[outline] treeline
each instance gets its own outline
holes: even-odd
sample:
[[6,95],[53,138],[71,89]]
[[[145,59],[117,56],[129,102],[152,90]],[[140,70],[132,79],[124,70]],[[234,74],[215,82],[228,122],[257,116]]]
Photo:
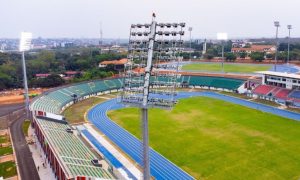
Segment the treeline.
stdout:
[[[29,87],[52,87],[60,85],[64,83],[73,82],[78,82],[86,80],[102,78],[111,76],[116,73],[113,67],[103,68],[98,68],[99,61],[119,59],[126,57],[126,54],[109,53],[101,54],[99,49],[83,48],[75,48],[73,49],[68,49],[52,51],[53,50],[45,51],[47,50],[26,53],[26,64]],[[23,87],[23,76],[21,62],[21,55],[18,53],[0,53],[0,90],[6,89]],[[71,80],[66,82],[63,79],[59,74],[62,74],[67,71],[80,71],[81,73]],[[52,75],[45,78],[36,79],[35,74],[50,74]]]

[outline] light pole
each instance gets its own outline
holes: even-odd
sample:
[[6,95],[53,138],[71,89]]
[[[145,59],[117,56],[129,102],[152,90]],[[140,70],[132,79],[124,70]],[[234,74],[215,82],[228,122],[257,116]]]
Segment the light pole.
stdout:
[[22,62],[23,74],[24,88],[25,104],[26,116],[29,120],[29,99],[28,90],[27,77],[26,70],[25,55],[25,51],[26,51],[30,50],[32,35],[32,33],[26,32],[22,32],[21,35],[20,44],[19,49],[22,54]]
[[220,40],[221,40],[222,50],[222,60],[221,64],[222,68],[222,73],[224,73],[224,40],[225,42],[228,38],[228,34],[226,33],[217,33],[217,39]]
[[[179,77],[179,61],[183,60],[177,56],[181,55],[183,42],[182,37],[184,34],[183,28],[185,27],[185,23],[157,23],[155,20],[155,13],[153,15],[151,24],[131,24],[129,43],[128,49],[129,53],[123,80],[123,91],[119,97],[119,101],[126,105],[141,108],[142,131],[143,137],[142,141],[143,159],[143,180],[151,180],[150,170],[149,141],[148,116],[148,109],[154,107],[164,109],[171,109],[177,101],[173,100],[176,93],[177,82]],[[168,71],[162,72],[161,68],[162,64],[161,61],[170,62]],[[144,71],[134,71],[134,67],[144,67]],[[165,97],[161,97],[162,94]]]
[[287,27],[289,31],[288,42],[288,52],[287,59],[287,63],[289,66],[290,54],[290,32],[292,28],[292,25],[288,25]]
[[278,56],[277,58],[278,54],[278,29],[280,26],[280,25],[279,21],[275,21],[274,24],[274,25],[276,28],[276,45],[275,60],[275,64],[274,69],[276,73],[277,70],[277,60]]
[[190,39],[190,52],[189,57],[191,63],[192,58],[191,57],[192,43],[191,32],[192,34],[192,27],[190,27],[188,28]]

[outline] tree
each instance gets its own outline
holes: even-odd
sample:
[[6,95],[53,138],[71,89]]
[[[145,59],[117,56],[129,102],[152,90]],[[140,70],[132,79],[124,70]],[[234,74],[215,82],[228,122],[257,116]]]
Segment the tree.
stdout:
[[246,59],[247,53],[245,52],[240,52],[239,55],[239,57],[244,59],[245,57]]
[[236,56],[235,54],[230,52],[231,53],[225,53],[224,58],[225,56],[226,61],[235,61],[237,57]]
[[251,52],[250,58],[253,60],[261,62],[265,59],[264,57],[264,53],[260,52],[253,52],[252,54]]
[[271,53],[267,53],[269,54],[266,54],[266,58],[269,59],[274,59],[275,55],[276,54]]

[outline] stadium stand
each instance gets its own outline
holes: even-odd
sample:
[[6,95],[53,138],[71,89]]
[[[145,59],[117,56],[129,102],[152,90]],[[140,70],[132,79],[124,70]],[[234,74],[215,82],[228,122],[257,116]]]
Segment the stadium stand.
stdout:
[[286,89],[282,88],[275,94],[275,96],[276,98],[286,100],[284,99],[288,99],[288,96],[291,91],[291,90]]
[[[99,80],[91,82],[78,84],[56,90],[43,95],[31,104],[31,110],[37,110],[54,113],[59,115],[67,104],[71,105],[73,99],[71,95],[76,94],[78,99],[84,98],[86,96],[94,95],[98,93],[122,88],[122,79],[110,79],[106,80]],[[233,90],[237,89],[244,82],[243,80],[215,77],[207,77],[191,76],[189,84],[195,86],[202,86],[218,88]],[[182,81],[184,77],[181,77],[178,82]],[[159,79],[163,81],[163,78]]]
[[89,148],[79,139],[78,135],[65,131],[71,127],[65,122],[54,121],[48,118],[38,117],[32,122],[35,129],[37,137],[41,143],[43,149],[47,156],[47,158],[54,171],[54,173],[57,179],[83,179],[87,178],[92,179],[113,179],[114,177],[110,172],[100,167],[95,166],[91,161],[98,158],[89,150]]
[[196,76],[191,76],[189,84],[195,86],[202,86],[218,88],[226,89],[230,90],[234,90],[238,88],[244,82],[243,80],[226,78],[218,77],[214,77]]
[[268,85],[260,85],[254,89],[253,92],[255,94],[264,95],[268,95],[271,91],[275,89],[276,87]]
[[300,99],[300,90],[293,90],[289,95],[289,97],[293,98]]

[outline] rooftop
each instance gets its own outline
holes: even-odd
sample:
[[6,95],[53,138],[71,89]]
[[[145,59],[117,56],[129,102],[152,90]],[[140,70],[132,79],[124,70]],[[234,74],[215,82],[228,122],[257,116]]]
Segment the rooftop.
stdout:
[[104,61],[103,61],[99,64],[103,65],[107,65],[111,64],[116,65],[123,65],[127,63],[128,61],[128,59],[124,58],[122,59],[118,60]]
[[269,75],[284,77],[298,79],[300,79],[300,75],[298,74],[283,72],[267,71],[257,71],[256,73],[260,74]]

